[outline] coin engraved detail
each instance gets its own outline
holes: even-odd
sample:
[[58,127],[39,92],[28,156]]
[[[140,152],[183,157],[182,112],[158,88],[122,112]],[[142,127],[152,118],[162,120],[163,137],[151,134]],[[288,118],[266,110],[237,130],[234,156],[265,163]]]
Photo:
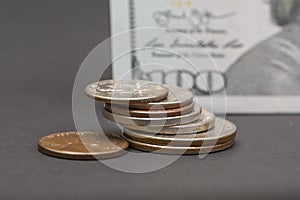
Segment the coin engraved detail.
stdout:
[[43,153],[57,157],[76,159],[92,159],[96,156],[100,156],[107,157],[113,156],[128,147],[128,142],[118,136],[105,134],[101,134],[92,132],[66,132],[62,133],[56,133],[46,136],[42,137],[39,142],[39,150]]
[[157,102],[150,102],[146,104],[132,104],[128,105],[132,108],[145,109],[156,109],[155,106],[158,106],[158,108],[163,107],[166,109],[169,108],[179,108],[187,105],[192,103],[193,101],[193,93],[188,90],[187,89],[174,86],[165,86],[169,91],[168,96],[164,100]]
[[96,82],[87,86],[85,91],[87,95],[91,97],[101,101],[120,104],[137,103],[145,103],[162,100],[166,98],[168,94],[168,89],[160,84],[147,81],[135,80],[121,80],[117,81],[113,80],[106,80],[102,81]]

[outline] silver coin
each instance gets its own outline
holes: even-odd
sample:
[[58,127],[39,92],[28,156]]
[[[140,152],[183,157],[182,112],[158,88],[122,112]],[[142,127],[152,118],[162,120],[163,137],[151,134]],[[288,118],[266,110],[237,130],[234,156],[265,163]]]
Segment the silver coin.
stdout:
[[225,143],[213,145],[213,146],[190,147],[176,147],[172,146],[154,145],[135,141],[130,139],[123,136],[125,140],[129,142],[131,148],[132,148],[143,151],[156,153],[167,154],[177,154],[181,155],[184,154],[188,154],[192,155],[195,154],[199,154],[210,153],[219,151],[224,150],[229,148],[233,145],[234,141],[232,140]]
[[127,104],[136,103],[143,104],[155,101],[160,101],[166,98],[168,94],[168,89],[162,85],[157,83],[147,81],[137,80],[105,80],[103,81],[96,82],[87,86],[85,91],[88,96],[104,102],[120,104]]
[[103,109],[103,116],[110,120],[121,124],[125,124],[139,126],[155,126],[157,127],[170,126],[182,124],[185,124],[199,119],[201,114],[201,108],[198,104],[194,104],[194,111],[188,114],[170,117],[156,118],[147,118],[133,117],[122,115],[114,114],[105,109]]
[[192,112],[194,108],[194,103],[192,102],[191,104],[177,108],[163,109],[163,108],[160,110],[152,109],[148,110],[128,108],[124,106],[113,104],[109,104],[105,103],[104,107],[109,111],[116,114],[125,115],[133,117],[169,117],[181,115],[184,115]]
[[133,125],[123,124],[123,126],[129,129],[135,130],[152,133],[157,133],[173,135],[176,134],[184,134],[195,133],[199,132],[206,131],[214,126],[215,116],[213,113],[207,110],[202,108],[202,111],[199,119],[195,121],[185,124],[178,125],[172,126],[159,127],[153,126],[141,126]]
[[167,87],[169,91],[167,98],[159,102],[152,102],[145,104],[130,104],[131,109],[132,108],[143,109],[153,109],[151,110],[160,109],[162,107],[165,109],[177,108],[185,106],[192,103],[193,101],[193,93],[187,89],[179,87],[173,86],[169,86],[165,85],[165,87]]
[[168,135],[158,134],[152,134],[139,131],[130,130],[125,128],[123,133],[125,137],[133,140],[139,142],[151,144],[156,145],[182,146],[208,146],[225,143],[234,139],[236,135],[237,129],[235,125],[231,122],[220,118],[216,118],[214,128],[204,132],[193,134]]

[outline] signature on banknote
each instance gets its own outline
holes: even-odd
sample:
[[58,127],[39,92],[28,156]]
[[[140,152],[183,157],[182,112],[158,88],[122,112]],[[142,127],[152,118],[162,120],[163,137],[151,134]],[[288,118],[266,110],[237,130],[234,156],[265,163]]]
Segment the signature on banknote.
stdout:
[[158,11],[153,12],[153,17],[157,24],[158,25],[162,27],[167,27],[172,21],[184,21],[188,23],[194,28],[199,28],[203,26],[205,27],[209,27],[210,23],[215,20],[220,20],[225,19],[231,17],[235,15],[235,12],[233,11],[223,14],[216,14],[213,12],[208,10],[204,10],[202,11],[196,8],[195,8],[190,11],[182,11],[179,13],[175,13],[173,10],[169,9]]

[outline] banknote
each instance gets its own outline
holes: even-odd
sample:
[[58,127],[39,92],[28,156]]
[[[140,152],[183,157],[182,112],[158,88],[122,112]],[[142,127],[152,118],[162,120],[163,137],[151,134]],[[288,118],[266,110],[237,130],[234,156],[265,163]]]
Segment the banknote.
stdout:
[[249,1],[233,0],[133,0],[110,0],[110,20],[112,40],[112,54],[113,78],[118,79],[144,79],[187,88],[193,91],[198,102],[205,107],[213,107],[215,112],[239,113],[300,113],[300,1],[290,0],[253,0]]

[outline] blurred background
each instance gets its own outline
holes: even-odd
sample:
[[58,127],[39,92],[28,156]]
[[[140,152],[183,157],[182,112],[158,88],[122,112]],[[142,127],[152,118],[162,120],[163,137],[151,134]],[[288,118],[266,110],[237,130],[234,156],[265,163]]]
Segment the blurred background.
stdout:
[[[235,146],[227,151],[209,155],[206,159],[190,156],[184,156],[174,163],[163,169],[149,174],[125,174],[109,168],[96,161],[73,161],[53,158],[40,154],[37,150],[37,140],[48,133],[75,130],[72,114],[72,88],[76,73],[87,54],[98,44],[110,36],[109,21],[109,0],[25,0],[0,0],[0,36],[1,40],[0,51],[0,89],[1,93],[0,104],[0,199],[117,199],[156,199],[165,198],[180,199],[184,198],[197,199],[201,198],[212,199],[242,199],[265,198],[280,199],[284,198],[295,199],[299,196],[300,173],[299,142],[300,117],[296,115],[249,115],[245,116],[231,115],[227,117],[238,125],[238,137]],[[108,69],[103,78],[111,78],[111,69]],[[114,131],[111,124],[107,123],[107,130]]]

